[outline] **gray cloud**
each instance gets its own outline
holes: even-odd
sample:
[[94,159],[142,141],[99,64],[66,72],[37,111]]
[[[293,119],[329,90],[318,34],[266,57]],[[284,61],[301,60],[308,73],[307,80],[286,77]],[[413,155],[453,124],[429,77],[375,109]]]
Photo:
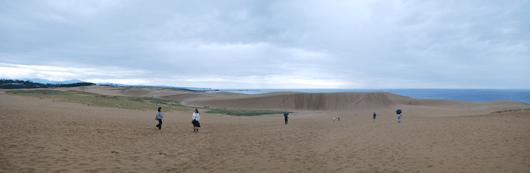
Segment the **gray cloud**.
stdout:
[[[1,1],[0,6],[0,68],[2,78],[78,79],[99,82],[117,82],[133,84],[160,85],[224,88],[530,88],[530,81],[530,29],[530,2],[526,1],[304,1],[214,1],[207,2],[167,1]],[[57,73],[53,68],[66,68],[68,72]],[[52,68],[34,68],[27,65]],[[85,71],[72,71],[77,68]]]

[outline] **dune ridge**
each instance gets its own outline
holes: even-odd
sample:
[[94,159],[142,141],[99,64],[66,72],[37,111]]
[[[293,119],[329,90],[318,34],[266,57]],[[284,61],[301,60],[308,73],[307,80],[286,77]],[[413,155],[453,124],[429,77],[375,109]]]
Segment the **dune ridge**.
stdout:
[[[403,102],[404,99],[414,100],[413,98],[387,93],[380,92],[366,93],[299,93],[288,92],[284,93],[271,93],[255,95],[249,95],[241,97],[231,98],[208,98],[204,97],[191,100],[182,100],[185,104],[196,106],[204,106],[206,105],[216,107],[239,108],[263,108],[301,110],[321,110],[325,111],[330,110],[338,110],[352,108],[358,109],[361,108],[387,108]],[[172,97],[165,97],[170,99]]]
[[63,88],[57,90],[78,90],[112,96],[145,97],[151,97],[176,101],[183,105],[197,107],[202,107],[206,106],[214,108],[241,109],[262,109],[271,110],[294,111],[300,112],[305,111],[322,112],[340,112],[344,116],[350,116],[362,114],[367,115],[377,111],[391,114],[397,109],[406,109],[407,116],[452,116],[485,114],[496,111],[511,109],[526,109],[530,108],[530,104],[522,102],[510,101],[474,102],[434,99],[420,99],[403,96],[385,92],[356,92],[322,93],[284,92],[276,92],[252,95],[246,94],[225,92],[211,93],[183,91],[159,88],[126,88],[99,86],[91,86],[80,88]]
[[[183,104],[194,106],[207,106],[221,108],[256,109],[299,110],[319,111],[361,110],[375,110],[392,109],[401,107],[430,108],[434,109],[442,107],[445,109],[449,108],[449,111],[454,111],[485,108],[482,113],[487,113],[487,111],[493,111],[501,107],[503,108],[507,107],[511,109],[530,107],[530,104],[521,102],[511,101],[477,102],[454,101],[450,100],[432,99],[418,99],[384,92],[334,93],[299,93],[287,92],[285,93],[273,93],[254,95],[239,95],[236,97],[214,97],[210,96],[206,93],[201,96],[196,95],[192,98],[180,98]],[[164,97],[168,99],[178,98],[179,96]]]
[[252,95],[246,94],[225,92],[211,93],[183,91],[159,88],[129,88],[123,91],[122,88],[101,86],[90,86],[82,88],[58,89],[61,90],[68,90],[72,89],[112,96],[147,97],[151,97],[176,101],[183,105],[189,106],[200,107],[207,106],[215,108],[242,109],[296,110],[301,111],[343,111],[352,110],[369,112],[367,111],[383,110],[388,111],[392,109],[402,108],[423,110],[435,113],[443,111],[453,115],[471,115],[475,113],[483,114],[506,109],[525,109],[530,108],[530,104],[522,102],[512,101],[472,102],[448,100],[436,99],[420,99],[384,92],[355,92],[321,93],[285,92],[276,92]]

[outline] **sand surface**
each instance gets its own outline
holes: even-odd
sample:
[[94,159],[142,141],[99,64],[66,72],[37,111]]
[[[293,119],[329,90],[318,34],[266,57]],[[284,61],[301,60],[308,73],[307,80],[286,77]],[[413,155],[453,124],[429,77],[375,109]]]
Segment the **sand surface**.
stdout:
[[[89,87],[81,90],[109,95],[157,97],[178,100],[189,105],[236,108],[256,108],[285,109],[294,111],[288,125],[283,124],[283,115],[271,115],[256,117],[239,117],[201,113],[201,128],[199,133],[193,133],[191,122],[191,112],[164,112],[163,131],[156,130],[155,112],[94,107],[73,103],[59,102],[47,99],[30,98],[0,94],[0,172],[530,172],[530,111],[524,111],[495,114],[488,114],[492,111],[519,108],[530,108],[530,104],[507,101],[480,103],[416,99],[384,93],[314,94],[290,93],[273,93],[262,95],[251,95],[224,93],[198,93],[159,89],[144,89],[124,91],[109,87]],[[398,107],[404,110],[402,123],[397,124],[397,118],[393,112]],[[377,111],[377,122],[372,121],[372,111]],[[341,117],[341,121],[333,121],[331,117]]]

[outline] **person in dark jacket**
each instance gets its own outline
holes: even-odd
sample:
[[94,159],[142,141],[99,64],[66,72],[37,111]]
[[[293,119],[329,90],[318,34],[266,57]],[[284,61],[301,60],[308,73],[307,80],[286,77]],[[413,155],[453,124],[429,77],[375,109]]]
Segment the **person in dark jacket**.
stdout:
[[374,111],[373,116],[373,122],[377,121],[376,120],[376,113]]
[[288,122],[289,116],[288,118],[289,113],[287,112],[284,113],[285,124],[288,124]]
[[159,130],[161,130],[162,121],[163,117],[163,115],[161,111],[161,107],[158,107],[158,110],[157,114],[156,119],[159,123],[160,124],[156,125],[156,128]]
[[402,122],[401,121],[402,115],[402,110],[400,109],[399,108],[396,112],[396,113],[398,116],[398,123]]

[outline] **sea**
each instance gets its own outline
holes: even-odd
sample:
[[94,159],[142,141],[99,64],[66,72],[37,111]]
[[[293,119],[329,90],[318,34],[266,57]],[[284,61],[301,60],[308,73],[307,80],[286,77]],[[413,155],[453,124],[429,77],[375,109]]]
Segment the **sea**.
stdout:
[[415,98],[426,99],[440,99],[464,101],[479,102],[483,102],[507,100],[530,103],[530,89],[220,89],[213,91],[207,91],[210,92],[228,92],[248,94],[261,94],[275,92],[293,92],[316,93],[324,93],[347,92],[386,92]]

